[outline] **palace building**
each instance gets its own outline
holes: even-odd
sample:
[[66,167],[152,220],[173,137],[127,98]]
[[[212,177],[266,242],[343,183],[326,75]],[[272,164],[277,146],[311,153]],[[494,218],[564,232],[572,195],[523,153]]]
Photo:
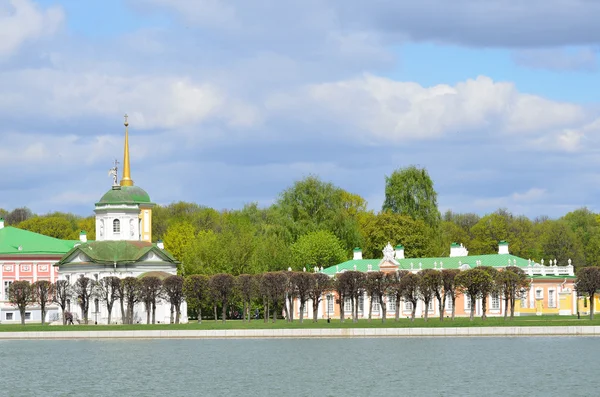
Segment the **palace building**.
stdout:
[[[35,281],[39,279],[46,279],[52,282],[58,279],[67,280],[72,286],[79,277],[87,277],[96,281],[108,276],[141,278],[150,275],[163,279],[177,273],[179,262],[166,250],[161,242],[152,244],[152,203],[148,194],[131,180],[129,146],[128,121],[125,115],[125,138],[122,177],[119,182],[117,163],[109,172],[113,179],[112,186],[95,205],[96,241],[87,241],[86,234],[82,232],[79,241],[65,241],[10,227],[0,228],[0,261],[2,265],[2,279],[3,285],[0,322],[20,322],[18,309],[6,302],[9,283],[15,280]],[[95,299],[88,312],[88,322],[102,324],[107,322],[108,314],[106,307],[99,299]],[[159,302],[156,309],[156,321],[162,323],[171,321],[170,304]],[[145,306],[139,302],[134,309],[134,323],[146,323]],[[75,296],[68,304],[67,311],[72,312],[76,318],[83,318]],[[51,305],[46,321],[62,321],[57,306]],[[32,307],[25,321],[40,322],[39,308]],[[122,323],[121,313],[116,303],[111,316],[111,323]],[[187,322],[187,307],[184,301],[181,307],[181,322]]]
[[[349,270],[365,272],[381,271],[386,273],[404,270],[416,273],[425,269],[433,269],[437,270],[450,269],[466,270],[479,266],[490,266],[500,270],[508,266],[515,266],[521,268],[529,278],[530,287],[515,306],[515,316],[534,315],[576,315],[578,302],[574,286],[575,278],[573,265],[570,260],[566,266],[560,266],[552,260],[545,266],[543,260],[539,263],[509,254],[508,242],[501,241],[498,246],[498,253],[486,255],[468,255],[468,251],[463,245],[452,243],[448,257],[428,258],[405,258],[403,245],[398,245],[394,248],[390,243],[383,249],[383,259],[363,259],[361,249],[355,248],[353,259],[320,271],[331,277]],[[340,314],[336,292],[330,292],[323,298],[319,308],[318,318],[339,318]],[[474,308],[470,308],[470,300],[463,295],[459,295],[456,299],[455,316],[460,317],[468,317],[473,309],[475,317],[482,315],[482,299],[478,299]],[[411,302],[397,302],[388,295],[384,299],[388,318],[394,318],[398,310],[400,317],[411,317],[412,306]],[[491,316],[504,316],[504,300],[502,296],[492,295],[487,298],[486,315]],[[416,317],[422,317],[427,309],[429,318],[440,316],[437,299],[433,299],[426,308],[423,301],[417,302]],[[368,318],[369,308],[369,298],[365,292],[359,299],[358,318]],[[372,318],[380,318],[382,312],[379,303],[373,301]],[[351,302],[348,297],[344,303],[344,317],[351,317]],[[443,309],[445,317],[451,316],[452,302],[448,298]],[[312,304],[306,304],[305,315],[312,316]],[[579,299],[580,313],[586,313],[583,300]],[[299,304],[295,304],[298,312]]]

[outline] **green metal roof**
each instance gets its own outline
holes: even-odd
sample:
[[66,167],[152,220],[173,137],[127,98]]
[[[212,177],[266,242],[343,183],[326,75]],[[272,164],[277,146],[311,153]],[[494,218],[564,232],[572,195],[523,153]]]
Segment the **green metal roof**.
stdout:
[[8,226],[0,229],[0,255],[63,255],[71,250],[75,244],[79,244],[80,240],[62,240],[37,233],[13,227]]
[[[480,266],[503,267],[508,266],[510,261],[510,266],[516,266],[522,268],[526,268],[529,264],[528,260],[509,254],[491,254],[487,255],[478,255],[455,257],[417,258],[395,259],[399,264],[399,270],[411,270],[411,262],[413,270],[424,269],[431,269],[443,267],[445,269],[457,269],[462,265],[467,264],[473,268],[480,262]],[[333,276],[337,271],[348,270],[353,270],[356,264],[356,270],[366,272],[371,264],[371,270],[378,271],[381,259],[363,259],[361,260],[350,260],[324,269],[323,273]]]
[[105,193],[97,204],[152,204],[148,193],[138,186],[119,186],[118,188],[114,188]]
[[[75,264],[79,265],[88,263],[111,264],[125,264],[140,262],[144,256],[150,252],[153,252],[162,259],[175,264],[180,263],[167,251],[159,248],[153,243],[138,241],[96,241],[94,242],[86,243],[76,246],[61,259],[56,265],[68,265]],[[78,252],[83,254],[90,258],[89,262],[83,262],[70,263],[70,259]]]

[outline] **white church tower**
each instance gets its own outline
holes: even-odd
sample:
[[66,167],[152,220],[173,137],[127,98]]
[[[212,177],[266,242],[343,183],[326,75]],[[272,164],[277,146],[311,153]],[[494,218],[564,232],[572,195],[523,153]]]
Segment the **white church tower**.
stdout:
[[125,115],[125,141],[122,178],[120,182],[117,181],[117,161],[109,173],[113,178],[113,187],[95,204],[96,222],[96,241],[140,241],[151,242],[152,236],[152,209],[154,205],[151,201],[148,193],[139,187],[135,186],[130,174],[130,166],[128,136],[128,124],[127,115]]

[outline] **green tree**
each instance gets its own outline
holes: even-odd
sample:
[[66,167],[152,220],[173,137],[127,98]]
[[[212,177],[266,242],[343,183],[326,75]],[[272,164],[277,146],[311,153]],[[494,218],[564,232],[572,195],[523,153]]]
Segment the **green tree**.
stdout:
[[74,231],[73,225],[66,218],[55,216],[44,217],[36,216],[21,222],[18,226],[19,228],[59,239],[69,239],[73,237]]
[[299,238],[291,247],[291,251],[294,261],[295,267],[298,269],[305,267],[310,270],[316,266],[320,268],[321,266],[325,268],[346,261],[346,254],[338,238],[330,232],[322,230],[311,232]]
[[194,275],[187,276],[184,281],[183,290],[184,296],[188,305],[188,310],[196,310],[198,318],[198,323],[202,323],[202,305],[209,295],[209,279],[206,275],[192,274]]
[[492,283],[492,278],[489,273],[484,270],[480,267],[475,268],[463,271],[456,275],[455,282],[460,292],[464,294],[466,299],[469,299],[470,303],[470,320],[473,322],[476,305],[476,300],[482,296],[482,293],[486,286]]
[[583,251],[585,266],[595,266],[600,264],[600,224],[597,215],[584,207],[568,213],[562,218],[569,226],[574,233]]
[[393,171],[392,176],[386,176],[385,199],[382,210],[409,216],[416,220],[422,220],[429,226],[435,229],[439,226],[441,216],[437,204],[437,193],[434,188],[433,182],[425,168],[418,168],[415,165]]
[[186,257],[187,251],[195,237],[196,231],[193,225],[187,221],[180,221],[182,222],[173,223],[169,226],[163,238],[165,249],[169,251],[174,257],[180,260]]
[[560,220],[556,221],[547,221],[547,226],[544,233],[541,238],[541,245],[543,254],[546,260],[554,259],[558,260],[558,264],[564,266],[568,264],[568,260],[571,259],[574,266],[579,267],[585,264],[585,260],[581,243],[574,232],[565,221]]

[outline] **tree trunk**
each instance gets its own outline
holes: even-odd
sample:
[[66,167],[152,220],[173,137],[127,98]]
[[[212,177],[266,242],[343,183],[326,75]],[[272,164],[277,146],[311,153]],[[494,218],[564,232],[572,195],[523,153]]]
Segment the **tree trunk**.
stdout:
[[294,316],[294,300],[292,296],[288,296],[287,299],[287,303],[289,303],[285,305],[284,310],[286,314],[286,318],[288,322],[293,322]]
[[148,305],[147,309],[146,307],[147,317],[147,323],[145,324],[150,324],[151,318],[151,305]]
[[123,299],[120,299],[120,303],[121,315],[122,324],[127,324],[127,319],[125,314],[124,301]]
[[425,301],[424,299],[424,312],[423,317],[425,322],[429,321],[428,320],[428,312],[429,302],[430,300]]
[[271,306],[269,301],[267,301],[266,308],[266,310],[264,314],[265,319],[265,323],[267,323],[270,317],[270,310]]
[[156,301],[155,299],[152,303],[152,324],[155,324],[156,322]]
[[383,297],[381,297],[380,300],[380,306],[382,314],[382,323],[385,323],[386,321],[387,309],[386,304],[384,301]]
[[318,314],[319,302],[320,304],[319,299],[314,299],[312,300],[313,312],[313,322],[317,322],[318,320]]
[[171,302],[170,309],[170,324],[173,324],[174,322],[174,306]]
[[510,319],[513,320],[514,318],[515,303],[515,296],[513,296],[511,297],[510,308]]
[[411,322],[414,322],[416,314],[416,303],[418,302],[411,302],[412,304],[411,318]]
[[[243,306],[243,322],[246,322],[247,303],[244,299]],[[249,323],[249,319],[248,317],[248,321]]]
[[25,324],[25,317],[26,307],[19,307],[20,314],[21,320],[21,325],[24,326]]
[[304,313],[304,308],[306,304],[306,302],[301,300],[300,302],[300,306],[299,319],[300,323],[303,323]]
[[444,311],[446,299],[447,299],[445,294],[442,296],[438,297],[440,322],[444,320]]
[[339,304],[340,312],[340,322],[344,323],[342,322],[346,321],[344,319],[344,298],[343,300],[340,296]]
[[373,297],[374,296],[370,296],[369,301],[369,308],[368,321],[371,322],[372,316]]
[[470,317],[470,321],[473,321],[474,317],[474,314],[476,306],[476,301],[475,297],[469,297],[469,298],[471,302]]
[[40,305],[41,307],[41,324],[43,325],[45,324],[45,320],[46,312],[45,302],[42,301]]
[[277,318],[277,305],[274,301],[273,303],[273,323],[275,323]]
[[107,322],[109,326],[111,323],[111,317],[112,309],[114,302],[113,303],[109,305],[107,301],[107,309],[108,313]]
[[356,304],[355,311],[356,315],[355,318],[356,316],[356,321],[354,322],[358,322],[359,302],[360,304],[360,297],[359,295],[356,299]]
[[63,325],[66,325],[66,319],[65,314],[66,310],[65,309],[61,307],[62,311],[62,317]]
[[175,316],[175,324],[179,324],[180,322],[180,313],[181,315],[180,305],[176,305],[175,307],[176,311]]
[[356,299],[354,295],[350,297],[351,303],[351,312],[352,322],[356,324],[357,320],[355,316],[355,311],[357,303],[356,300]]
[[213,306],[214,312],[214,318],[215,322],[218,322],[217,307],[216,302]]
[[505,296],[504,315],[504,320],[506,321],[509,308],[509,298]]
[[202,310],[201,305],[199,305],[198,310],[198,323],[201,324],[202,322]]
[[226,320],[227,302],[223,301],[225,302],[222,302],[222,311],[221,318],[223,323],[227,322],[226,321]]
[[590,320],[593,320],[594,318],[594,297],[595,293],[591,293],[589,297],[589,301],[590,303],[589,308],[590,306]]
[[451,320],[454,320],[455,318],[455,311],[456,295],[452,294],[451,297],[452,303]]
[[396,307],[395,318],[395,322],[397,322],[399,321],[399,317],[402,306],[401,308],[401,298],[397,296],[396,297]]
[[485,320],[487,317],[486,312],[487,300],[487,296],[484,295],[482,298],[482,320]]

